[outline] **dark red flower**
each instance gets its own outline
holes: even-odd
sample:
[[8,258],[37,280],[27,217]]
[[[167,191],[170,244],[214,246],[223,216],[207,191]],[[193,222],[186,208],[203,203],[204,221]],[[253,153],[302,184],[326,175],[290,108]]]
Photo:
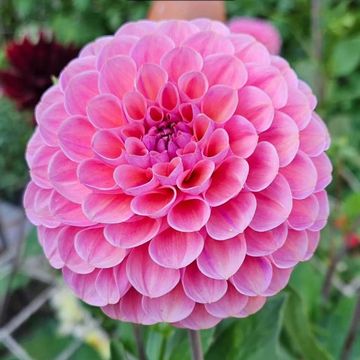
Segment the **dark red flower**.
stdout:
[[6,57],[10,66],[8,69],[0,71],[0,85],[5,95],[13,99],[21,109],[33,109],[39,101],[42,94],[52,83],[52,77],[57,76],[67,63],[77,55],[79,49],[72,45],[64,46],[55,41],[55,39],[48,37],[42,32],[37,43],[32,42],[28,37],[24,37],[21,42],[10,42],[6,48]]

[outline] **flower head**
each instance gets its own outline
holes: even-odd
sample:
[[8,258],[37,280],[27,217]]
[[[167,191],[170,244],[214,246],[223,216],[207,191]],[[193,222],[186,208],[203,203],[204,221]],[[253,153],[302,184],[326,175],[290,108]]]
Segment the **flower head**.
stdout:
[[42,33],[40,33],[38,42],[34,43],[30,38],[24,37],[21,42],[10,42],[6,48],[6,58],[11,68],[0,71],[0,84],[3,89],[5,95],[13,99],[21,109],[33,109],[40,99],[45,90],[52,84],[52,77],[57,76],[67,63],[77,55],[79,50],[73,46],[65,46],[58,43],[53,39],[49,39]]
[[268,21],[256,18],[246,17],[238,17],[230,21],[229,26],[230,30],[235,33],[243,33],[248,34],[254,37],[265,46],[271,54],[276,55],[280,53],[281,47],[282,42],[281,37],[277,29]]
[[24,203],[28,217],[38,228],[40,242],[52,266],[61,269],[65,280],[75,294],[88,303],[100,307],[112,318],[143,324],[166,322],[193,329],[207,328],[230,316],[245,317],[260,309],[267,299],[286,286],[294,265],[311,257],[319,241],[319,232],[325,225],[329,210],[325,188],[331,180],[331,165],[324,151],[329,147],[329,136],[324,123],[314,111],[316,100],[308,86],[300,80],[284,59],[270,54],[265,47],[247,34],[232,34],[225,25],[207,20],[190,21],[138,22],[125,24],[112,36],[101,38],[87,46],[61,73],[58,84],[51,87],[44,95],[36,110],[37,128],[28,146],[27,157],[32,179],[26,191]]

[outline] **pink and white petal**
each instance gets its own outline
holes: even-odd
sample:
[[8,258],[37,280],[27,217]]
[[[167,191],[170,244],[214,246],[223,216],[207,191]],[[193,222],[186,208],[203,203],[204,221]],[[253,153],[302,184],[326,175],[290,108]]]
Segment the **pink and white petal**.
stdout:
[[254,86],[262,90],[271,98],[273,105],[275,109],[279,109],[283,107],[287,104],[288,98],[288,87],[285,79],[277,68],[273,66],[267,66],[255,64],[250,64],[247,66],[248,76],[248,80],[247,85]]
[[332,180],[332,172],[333,168],[330,160],[328,156],[324,153],[323,153],[316,157],[312,157],[311,160],[315,166],[317,174],[317,181],[315,189],[315,193],[316,192],[323,190],[329,185]]
[[275,228],[268,231],[262,232],[257,232],[251,229],[252,228],[247,228],[245,232],[245,236],[247,248],[247,254],[255,257],[260,256],[264,256],[269,255],[281,247],[285,242],[287,237],[288,229],[287,225],[284,223],[279,226]]
[[128,22],[124,24],[116,31],[115,36],[116,38],[123,35],[133,35],[131,36],[141,37],[150,33],[152,33],[157,29],[158,25],[158,23],[152,21],[146,20],[140,20],[138,21]]
[[97,71],[85,71],[73,77],[70,81],[65,91],[65,107],[67,111],[70,115],[86,115],[86,110],[89,100],[98,94],[98,81],[99,75]]
[[247,256],[244,261],[240,268],[233,276],[230,280],[234,286],[241,294],[249,296],[253,296],[262,295],[266,290],[269,286],[272,278],[272,269],[271,262],[265,257],[251,257]]
[[93,157],[93,152],[91,148],[91,143],[92,137],[95,132],[95,129],[92,124],[88,121],[86,117],[80,116],[74,116],[65,120],[59,129],[58,135],[60,148],[61,148],[65,155],[75,162],[79,162],[85,159]]
[[94,135],[92,139],[92,148],[94,153],[102,160],[106,163],[112,165],[117,165],[123,161],[123,156],[125,148],[122,140],[118,134],[111,130],[98,130]]
[[275,148],[279,157],[281,167],[287,166],[294,158],[299,148],[299,131],[297,126],[295,122],[286,114],[280,111],[276,111],[274,119],[269,129],[262,133],[261,132],[260,139],[262,141],[266,141],[272,144]]
[[119,193],[120,194],[113,194],[95,193],[95,192],[88,195],[85,200],[83,204],[83,211],[86,216],[93,221],[99,223],[112,224],[116,224],[127,220],[133,216],[133,213],[130,207],[132,197],[128,195]]
[[193,24],[185,20],[168,20],[160,23],[157,31],[162,34],[166,35],[171,38],[174,42],[176,46],[180,46],[185,40],[198,31],[197,27]]
[[212,208],[210,218],[206,225],[207,232],[213,239],[220,240],[226,240],[234,237],[243,232],[252,220],[255,213],[256,205],[256,200],[254,194],[242,192],[239,195],[221,206]]
[[207,236],[204,248],[197,260],[197,265],[200,271],[209,278],[221,280],[226,280],[236,273],[244,261],[246,253],[246,242],[243,235],[239,233],[239,235],[231,239],[224,241],[220,241],[214,240]]
[[211,31],[202,31],[195,34],[189,38],[184,42],[184,45],[192,48],[202,55],[203,59],[204,58],[209,55],[218,53],[227,54],[234,54],[234,47],[231,41],[228,37],[218,33]]
[[194,25],[199,29],[202,31],[212,31],[219,34],[225,35],[229,35],[230,33],[229,29],[226,24],[222,22],[205,18],[196,18],[198,19],[191,20],[190,23]]
[[100,71],[99,76],[99,89],[102,94],[112,94],[121,99],[123,98],[124,94],[128,92],[133,90],[136,76],[137,68],[135,63],[133,59],[128,56],[120,55],[110,59],[105,63]]
[[320,231],[311,231],[307,230],[308,244],[308,246],[307,251],[303,260],[303,261],[307,261],[314,255],[314,251],[315,252],[320,240]]
[[87,195],[90,194],[90,190],[83,185],[79,182],[77,174],[77,170],[78,164],[74,162],[69,159],[59,150],[51,159],[49,166],[49,179],[55,190],[56,190],[63,196],[71,201],[76,203],[81,204]]
[[103,129],[107,129],[116,128],[126,124],[126,120],[125,115],[120,102],[118,98],[111,94],[101,94],[91,99],[88,104],[87,109],[87,113],[89,121],[97,128]]
[[161,66],[168,74],[170,80],[176,82],[182,74],[192,71],[201,71],[203,64],[203,60],[200,54],[194,50],[188,47],[181,46],[173,49],[163,56],[161,60]]
[[95,306],[102,306],[106,305],[106,301],[98,294],[95,287],[95,283],[99,270],[96,269],[92,272],[88,274],[78,274],[65,267],[62,270],[65,282],[71,289],[75,294],[78,297],[90,305]]
[[149,253],[153,261],[162,266],[168,268],[179,269],[187,266],[195,260],[199,256],[203,249],[204,245],[204,241],[203,237],[199,232],[187,233],[177,231],[171,228],[167,228],[167,229],[158,234],[150,243],[149,248]]
[[195,302],[203,304],[208,303],[212,303],[217,301],[223,297],[227,290],[227,282],[224,280],[219,280],[210,278],[206,276],[201,272],[199,270],[195,262],[185,268],[182,275],[182,284],[185,292],[187,296]]
[[28,142],[26,147],[25,158],[29,168],[31,168],[33,164],[33,160],[36,153],[39,148],[45,145],[44,141],[40,133],[39,127],[36,127],[31,137]]
[[254,296],[248,298],[248,301],[246,305],[239,315],[238,317],[243,318],[247,317],[257,312],[265,305],[267,298],[264,296]]
[[86,217],[80,205],[69,200],[64,197],[59,193],[55,191],[53,191],[49,199],[49,209],[51,214],[58,220],[64,223],[64,225],[70,225],[83,227],[87,226],[94,225],[94,223]]
[[58,244],[58,235],[62,228],[61,227],[57,228],[48,228],[40,225],[37,229],[38,238],[47,259],[48,259],[51,266],[57,269],[61,269],[64,265],[64,263],[59,253]]
[[208,91],[203,98],[201,104],[201,111],[210,118],[214,121],[218,123],[223,123],[230,119],[234,113],[237,107],[238,103],[238,95],[236,91],[232,88],[228,86],[224,85],[215,85],[210,87]]
[[189,198],[191,199],[186,199],[179,202],[174,206],[172,207],[167,216],[167,220],[169,225],[174,229],[179,231],[188,232],[193,232],[198,231],[208,222],[210,215],[210,210],[209,206],[205,201],[200,198]]
[[149,255],[147,245],[143,245],[143,246],[132,249],[127,261],[126,270],[129,281],[135,289],[143,295],[153,298],[162,296],[168,293],[177,286],[180,280],[180,274],[179,270],[166,268],[160,266],[153,261]]
[[184,292],[181,284],[178,284],[172,291],[162,296],[157,298],[143,297],[142,301],[142,305],[145,312],[149,314],[153,317],[159,322],[175,322],[183,320],[191,314],[195,306],[195,302],[188,298]]
[[276,294],[286,287],[289,281],[293,268],[289,268],[283,269],[276,267],[273,263],[272,266],[272,273],[273,271],[271,282],[268,288],[267,289],[264,293],[265,296],[272,296]]
[[206,310],[212,315],[219,318],[235,317],[239,317],[242,311],[245,307],[248,302],[248,297],[238,292],[230,282],[229,282],[227,291],[221,299],[216,302],[205,305]]
[[309,230],[314,231],[319,231],[323,229],[326,226],[329,215],[330,210],[329,207],[328,195],[327,195],[326,191],[321,191],[314,194],[316,197],[319,204],[319,212],[316,220],[313,225],[309,228]]
[[184,74],[180,76],[178,80],[178,84],[179,92],[181,97],[184,101],[195,102],[200,100],[206,93],[208,89],[209,84],[207,79],[202,72],[194,71],[184,73]]
[[263,141],[258,144],[254,152],[247,160],[249,167],[249,172],[248,176],[246,180],[246,186],[250,191],[257,192],[263,190],[269,186],[273,181],[277,175],[279,170],[279,158],[276,150],[274,146],[269,142]]
[[238,99],[239,99],[235,113],[242,116],[252,123],[252,124],[256,129],[258,133],[265,131],[270,127],[273,120],[275,111],[271,99],[265,92],[258,88],[253,86],[246,86],[238,91]]
[[211,183],[204,195],[205,199],[211,207],[222,205],[234,197],[237,196],[242,189],[249,173],[249,165],[243,158],[232,156],[223,161],[214,172],[211,178]]
[[129,122],[138,121],[140,121],[144,120],[146,113],[147,109],[147,105],[146,100],[143,95],[136,91],[130,91],[123,95],[123,105],[126,116]]
[[158,65],[154,64],[143,64],[139,70],[136,79],[136,88],[143,96],[152,101],[155,101],[161,88],[168,80],[168,74],[163,68]]
[[319,212],[319,204],[315,195],[311,195],[305,199],[299,200],[293,199],[293,207],[288,219],[289,226],[293,229],[298,231],[307,229],[311,227],[317,219]]
[[233,55],[221,54],[215,54],[207,57],[204,62],[204,66],[202,70],[206,76],[209,82],[210,86],[218,84],[221,84],[229,86],[235,89],[239,89],[244,86],[248,79],[248,76],[246,68],[242,62],[238,58]]
[[307,197],[313,193],[315,189],[318,179],[317,170],[314,164],[310,158],[303,152],[299,151],[292,162],[288,165],[280,169],[280,173],[284,176],[288,183],[291,189],[292,195],[294,199],[303,199]]
[[105,164],[101,161],[96,159],[89,159],[81,162],[78,168],[78,175],[80,183],[91,189],[106,191],[115,190],[117,186],[113,177],[114,175],[114,167]]
[[67,226],[62,229],[57,238],[57,243],[59,254],[65,266],[75,273],[82,274],[87,274],[92,272],[95,268],[83,260],[77,253],[74,246],[74,241],[76,234],[82,229],[75,227],[71,226]]
[[173,326],[195,330],[208,329],[213,327],[217,325],[221,320],[221,318],[215,317],[209,314],[206,309],[204,305],[197,303],[194,309],[190,315],[186,318],[178,322],[172,323]]
[[107,225],[105,227],[104,234],[107,241],[114,246],[126,249],[136,247],[150,241],[153,237],[157,235],[160,229],[161,224],[160,220],[135,215],[127,221],[125,222]]
[[135,61],[138,67],[142,65],[147,63],[160,64],[160,61],[164,55],[169,53],[175,46],[174,42],[168,37],[164,35],[150,34],[151,35],[146,35],[141,38],[134,47],[131,53],[131,56]]
[[143,169],[136,166],[123,164],[117,167],[114,172],[114,178],[116,182],[125,193],[134,196],[145,193],[155,188],[158,183],[151,169]]
[[271,184],[269,187],[255,194],[257,204],[256,211],[250,225],[253,230],[260,232],[268,231],[273,229],[287,220],[292,208],[292,194],[289,185],[284,177],[280,173]]
[[291,268],[299,262],[303,260],[306,254],[308,246],[308,239],[306,231],[297,231],[289,229],[287,238],[283,246],[272,254],[271,257],[273,262],[277,267],[286,269],[287,268]]
[[62,71],[59,77],[59,83],[61,88],[64,93],[69,83],[77,74],[88,71],[95,70],[96,68],[96,57],[92,55],[85,56],[78,58],[76,58],[69,63]]
[[151,191],[137,196],[132,200],[131,204],[131,208],[134,213],[139,215],[148,216],[152,218],[157,218],[165,216],[168,212],[170,208],[174,203],[176,199],[177,193],[175,188],[171,186],[162,186],[164,187],[159,187]]
[[113,38],[113,36],[102,36],[98,37],[95,41],[89,43],[88,45],[84,46],[80,52],[79,57],[82,57],[94,55],[98,55],[104,46],[110,42]]
[[36,107],[35,108],[35,117],[37,122],[39,122],[39,120],[42,116],[43,112],[45,111],[51,106],[56,103],[63,103],[64,101],[64,94],[59,85],[57,84],[53,85],[46,90],[41,97],[40,101]]
[[49,174],[48,170],[49,166],[49,162],[56,152],[58,148],[50,147],[45,145],[37,149],[37,150],[34,154],[31,168],[30,170],[30,174],[33,182],[40,187],[46,189],[51,189],[52,185],[49,179]]
[[317,114],[313,112],[312,118],[308,125],[300,133],[300,149],[310,156],[319,156],[323,152],[328,149],[330,141],[330,136],[325,124]]
[[103,233],[104,227],[100,227],[98,228],[91,228],[82,230],[76,234],[74,245],[76,251],[82,259],[91,265],[97,268],[111,268],[121,263],[127,254],[127,251],[111,245],[105,238]]
[[226,122],[224,127],[227,132],[229,136],[230,147],[233,153],[238,156],[245,158],[249,157],[254,151],[258,142],[258,135],[254,126],[248,120],[241,116],[236,115]]

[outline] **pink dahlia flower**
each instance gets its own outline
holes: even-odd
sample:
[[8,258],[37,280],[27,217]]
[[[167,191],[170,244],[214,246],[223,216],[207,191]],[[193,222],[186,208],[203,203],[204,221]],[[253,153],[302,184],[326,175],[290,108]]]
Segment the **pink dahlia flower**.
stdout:
[[325,225],[330,210],[325,189],[331,179],[331,164],[324,152],[329,146],[329,135],[323,122],[314,111],[316,100],[308,86],[299,79],[284,59],[271,55],[264,46],[248,35],[234,34],[223,24],[206,20],[189,21],[139,22],[125,24],[113,36],[103,37],[87,46],[61,73],[58,84],[50,87],[35,110],[38,127],[29,143],[26,155],[32,179],[25,194],[24,204],[29,219],[38,226],[39,240],[52,266],[62,270],[65,281],[77,296],[89,304],[100,307],[113,319],[145,324],[168,322],[180,327],[198,329],[211,327],[226,317],[245,317],[259,310],[267,299],[285,286],[295,265],[310,258],[318,244],[320,231]]
[[277,29],[268,21],[256,18],[246,17],[239,17],[230,21],[229,26],[230,30],[235,33],[242,33],[251,35],[265,46],[271,54],[276,55],[280,53],[281,47],[282,42],[281,37]]

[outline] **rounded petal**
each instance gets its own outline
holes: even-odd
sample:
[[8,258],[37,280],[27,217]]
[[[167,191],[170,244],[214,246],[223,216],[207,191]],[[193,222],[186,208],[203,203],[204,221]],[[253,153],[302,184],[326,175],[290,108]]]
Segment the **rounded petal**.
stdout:
[[271,282],[268,288],[264,293],[264,295],[268,296],[272,296],[276,294],[282,290],[288,284],[293,268],[289,268],[283,269],[276,267],[273,263],[272,265],[272,277]]
[[311,227],[317,219],[319,211],[319,204],[315,195],[311,195],[305,199],[299,200],[293,200],[293,207],[288,219],[288,222],[291,228],[295,230],[304,230]]
[[312,157],[311,160],[315,166],[317,174],[317,180],[316,184],[315,191],[316,192],[323,190],[329,185],[332,179],[332,169],[333,171],[332,165],[329,158],[328,157],[325,153],[323,153],[316,157]]

